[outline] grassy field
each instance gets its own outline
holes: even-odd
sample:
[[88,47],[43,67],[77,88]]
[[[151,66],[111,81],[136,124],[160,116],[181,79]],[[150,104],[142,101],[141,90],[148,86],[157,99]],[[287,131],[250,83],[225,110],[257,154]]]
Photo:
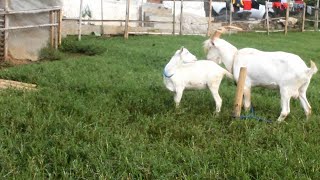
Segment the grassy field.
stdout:
[[[121,37],[106,38],[84,37],[83,41],[103,46],[108,50],[101,55],[89,56],[74,54],[65,54],[61,61],[47,61],[0,70],[0,78],[8,79],[37,84],[39,90],[35,92],[26,92],[15,90],[0,90],[0,175],[1,179],[169,179],[320,179],[320,134],[319,73],[313,76],[307,95],[313,108],[313,116],[307,121],[298,100],[291,100],[291,113],[283,124],[275,123],[280,111],[280,97],[278,91],[259,88],[253,88],[252,100],[257,116],[272,120],[273,124],[252,119],[238,120],[231,117],[236,86],[226,77],[220,87],[220,94],[223,100],[222,110],[220,114],[214,114],[215,104],[208,90],[198,91],[186,91],[181,102],[181,109],[174,110],[173,94],[164,88],[162,77],[162,70],[175,51],[183,45],[200,59],[205,57],[201,43],[207,38],[199,36],[135,36],[126,41]],[[320,69],[320,33],[305,32],[307,33],[272,34],[268,37],[264,34],[252,34],[226,35],[222,37],[240,48],[247,47],[254,47],[262,50],[273,51],[281,50],[298,54],[309,64],[310,59],[314,60]]]

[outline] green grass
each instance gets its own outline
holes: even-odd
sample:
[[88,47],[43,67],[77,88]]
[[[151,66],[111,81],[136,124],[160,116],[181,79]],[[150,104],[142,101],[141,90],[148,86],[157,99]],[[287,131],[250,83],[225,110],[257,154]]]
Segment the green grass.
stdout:
[[[291,100],[291,112],[285,123],[269,123],[252,120],[236,120],[231,117],[236,86],[225,77],[220,87],[223,104],[221,113],[216,116],[214,102],[208,90],[185,92],[179,110],[174,109],[173,94],[166,90],[162,81],[162,70],[173,54],[181,46],[185,46],[200,59],[205,57],[201,43],[207,38],[199,36],[133,36],[126,40],[121,37],[106,38],[84,37],[82,41],[102,46],[107,50],[102,54],[95,56],[65,55],[63,60],[12,67],[0,71],[1,78],[38,84],[39,91],[33,92],[23,92],[15,90],[0,90],[0,175],[2,179],[163,179],[320,179],[320,153],[319,74],[314,75],[308,91],[308,97],[313,109],[313,116],[307,121],[298,100]],[[310,59],[314,60],[320,68],[320,48],[319,43],[320,33],[291,33],[287,36],[275,33],[270,35],[247,33],[222,37],[238,47],[253,47],[267,51],[282,50],[299,54],[309,64]],[[280,112],[280,99],[278,91],[253,88],[252,100],[257,115],[275,121]]]

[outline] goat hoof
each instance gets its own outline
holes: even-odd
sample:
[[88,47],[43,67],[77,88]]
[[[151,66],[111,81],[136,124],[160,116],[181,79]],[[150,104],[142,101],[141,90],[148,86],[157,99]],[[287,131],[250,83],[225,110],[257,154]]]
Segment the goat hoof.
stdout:
[[278,121],[275,123],[280,124],[286,124],[284,125],[289,124],[287,122],[283,120],[284,121]]
[[283,122],[287,116],[289,114],[287,113],[281,113],[277,120],[279,122]]
[[285,117],[279,117],[277,120],[278,123],[281,123],[285,122],[284,119],[285,121]]
[[176,108],[175,113],[175,114],[180,115],[178,114],[183,114],[185,111],[185,109],[183,108]]
[[218,110],[217,112],[216,110],[214,113],[213,111],[213,116],[218,116],[219,114]]
[[306,119],[308,120],[311,116],[311,109],[310,111],[306,113]]

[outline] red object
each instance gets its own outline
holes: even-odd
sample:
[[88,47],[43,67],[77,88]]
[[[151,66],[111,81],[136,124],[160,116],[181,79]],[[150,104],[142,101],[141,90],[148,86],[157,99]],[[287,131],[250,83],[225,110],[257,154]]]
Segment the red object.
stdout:
[[273,2],[273,7],[276,8],[281,8],[281,2]]
[[251,10],[252,6],[252,1],[250,0],[243,0],[243,9],[246,10]]
[[284,9],[288,8],[288,3],[282,3]]

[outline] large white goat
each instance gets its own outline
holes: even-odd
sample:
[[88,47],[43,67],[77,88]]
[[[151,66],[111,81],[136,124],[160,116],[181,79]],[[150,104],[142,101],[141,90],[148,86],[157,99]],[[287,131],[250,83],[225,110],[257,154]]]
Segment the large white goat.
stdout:
[[308,68],[303,60],[298,56],[294,54],[280,51],[274,52],[265,52],[251,48],[246,48],[238,50],[235,46],[220,38],[220,35],[226,30],[223,28],[217,31],[212,37],[204,42],[204,47],[207,52],[207,58],[216,62],[223,62],[223,63],[229,72],[233,73],[234,79],[238,82],[240,67],[247,67],[247,75],[244,90],[244,106],[247,111],[251,105],[251,87],[260,86],[270,88],[279,88],[281,97],[281,105],[282,111],[277,121],[283,121],[290,112],[290,97],[299,98],[307,118],[311,115],[311,107],[307,99],[306,94],[311,78],[318,70],[314,62],[310,61],[312,67]]
[[175,93],[174,100],[176,104],[176,107],[178,107],[185,89],[203,89],[207,87],[209,88],[215,101],[216,107],[216,112],[220,112],[222,100],[218,92],[221,81],[224,76],[225,75],[232,79],[233,79],[233,75],[226,70],[215,63],[215,62],[207,60],[199,60],[185,48],[182,47],[181,49],[176,51],[176,52],[164,69],[163,76],[164,83],[167,89]]

